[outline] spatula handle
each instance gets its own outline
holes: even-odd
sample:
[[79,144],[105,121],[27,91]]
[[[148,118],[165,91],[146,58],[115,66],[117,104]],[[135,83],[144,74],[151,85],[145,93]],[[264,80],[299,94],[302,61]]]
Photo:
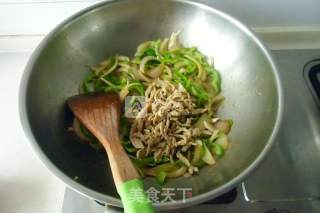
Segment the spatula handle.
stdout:
[[151,203],[146,195],[144,191],[143,182],[139,177],[140,177],[136,169],[122,147],[121,143],[117,136],[115,136],[112,141],[103,143],[108,155],[111,168],[113,176],[116,186],[119,196],[120,195],[124,208],[124,213],[154,213],[154,210]]
[[154,210],[152,206],[151,202],[146,195],[144,191],[143,182],[142,180],[137,178],[138,179],[133,179],[123,183],[118,186],[117,185],[117,190],[121,198],[123,204],[124,210],[125,213],[154,213]]

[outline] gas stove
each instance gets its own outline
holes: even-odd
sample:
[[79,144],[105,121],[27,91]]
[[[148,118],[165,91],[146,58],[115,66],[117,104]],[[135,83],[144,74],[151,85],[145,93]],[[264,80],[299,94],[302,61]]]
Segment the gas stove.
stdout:
[[[165,212],[199,212],[240,213],[244,212],[265,213],[314,213],[320,211],[320,167],[319,169],[320,156],[320,50],[277,50],[272,52],[278,66],[284,90],[284,101],[285,105],[283,122],[275,144],[266,159],[253,173],[234,189],[219,197],[202,204],[184,209],[168,211]],[[67,188],[65,192],[62,213],[83,213],[122,212],[122,210],[112,207],[106,206],[77,193]]]
[[[181,210],[175,210],[170,212],[194,212],[202,210],[208,212],[252,212],[256,213],[275,212],[297,212],[308,213],[319,212],[320,206],[320,171],[317,165],[320,159],[319,112],[319,66],[320,50],[278,50],[273,52],[278,65],[283,84],[285,101],[284,120],[275,145],[266,160],[261,164],[259,168],[232,191],[218,198],[200,205]],[[2,76],[2,96],[8,102],[4,104],[2,118],[6,120],[1,129],[12,128],[3,132],[6,136],[3,142],[6,146],[5,150],[24,150],[19,152],[19,157],[8,161],[3,160],[2,171],[2,178],[7,175],[12,184],[4,184],[2,188],[7,196],[0,205],[2,212],[13,212],[21,204],[17,205],[16,200],[30,199],[34,202],[41,200],[42,205],[36,205],[29,201],[25,203],[23,208],[31,207],[30,212],[61,212],[60,205],[62,201],[64,185],[47,172],[43,167],[37,166],[38,160],[34,159],[26,144],[21,141],[24,136],[22,130],[17,129],[18,117],[14,107],[17,103],[16,95],[7,92],[8,88],[14,94],[18,94],[17,81],[20,77],[24,66],[30,55],[29,51],[23,52],[2,53],[0,59],[0,66],[2,63],[2,70],[10,70],[10,72],[4,72]],[[104,212],[104,207],[89,199],[68,189],[65,193],[63,208],[63,213],[100,213]],[[6,159],[14,155],[3,152],[1,158]],[[34,187],[35,179],[38,187],[38,193],[34,194]],[[13,185],[19,189],[19,193],[12,189]],[[114,212],[113,208],[109,208],[107,212]],[[17,186],[30,186],[21,189]],[[24,208],[24,213],[29,211]],[[16,173],[11,172],[15,168]]]

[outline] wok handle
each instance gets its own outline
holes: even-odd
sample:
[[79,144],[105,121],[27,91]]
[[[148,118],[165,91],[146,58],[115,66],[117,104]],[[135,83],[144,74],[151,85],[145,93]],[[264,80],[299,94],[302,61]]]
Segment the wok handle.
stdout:
[[317,96],[318,96],[318,99],[320,99],[320,84],[319,79],[318,75],[319,77],[320,68],[320,64],[318,65],[317,65],[311,68],[311,70],[309,72],[308,76],[311,83]]

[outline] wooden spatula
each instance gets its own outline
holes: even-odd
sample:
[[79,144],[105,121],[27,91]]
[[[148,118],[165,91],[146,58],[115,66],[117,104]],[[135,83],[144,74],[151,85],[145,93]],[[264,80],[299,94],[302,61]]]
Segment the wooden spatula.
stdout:
[[[126,153],[121,144],[119,137],[120,109],[120,100],[118,94],[96,94],[92,95],[80,95],[69,98],[67,102],[74,114],[87,129],[101,142],[107,153],[115,184],[124,206],[125,213],[149,213],[154,212],[150,201],[149,201],[144,193],[143,183],[140,178],[139,174]],[[136,195],[137,191],[140,195]]]

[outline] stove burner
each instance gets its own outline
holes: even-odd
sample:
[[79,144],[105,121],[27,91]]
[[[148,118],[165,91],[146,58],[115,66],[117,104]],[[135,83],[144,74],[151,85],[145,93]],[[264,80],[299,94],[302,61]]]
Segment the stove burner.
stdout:
[[236,199],[237,195],[237,190],[238,189],[234,188],[233,189],[218,197],[203,203],[200,205],[215,204],[226,204],[231,203]]
[[265,212],[268,213],[290,213],[290,210],[286,209],[280,209],[274,208]]
[[105,203],[99,202],[101,201],[94,200],[96,203],[102,206],[105,206]]
[[[216,204],[226,204],[231,203],[235,200],[237,196],[237,191],[235,187],[234,189],[233,189],[218,197],[211,200],[205,202],[199,205]],[[102,206],[105,206],[105,204],[96,200],[95,201],[96,203]],[[278,213],[276,212],[267,212],[270,213]]]
[[317,104],[320,106],[320,60],[313,60],[307,64],[304,70],[304,72],[305,80],[307,81],[309,88],[310,89]]

